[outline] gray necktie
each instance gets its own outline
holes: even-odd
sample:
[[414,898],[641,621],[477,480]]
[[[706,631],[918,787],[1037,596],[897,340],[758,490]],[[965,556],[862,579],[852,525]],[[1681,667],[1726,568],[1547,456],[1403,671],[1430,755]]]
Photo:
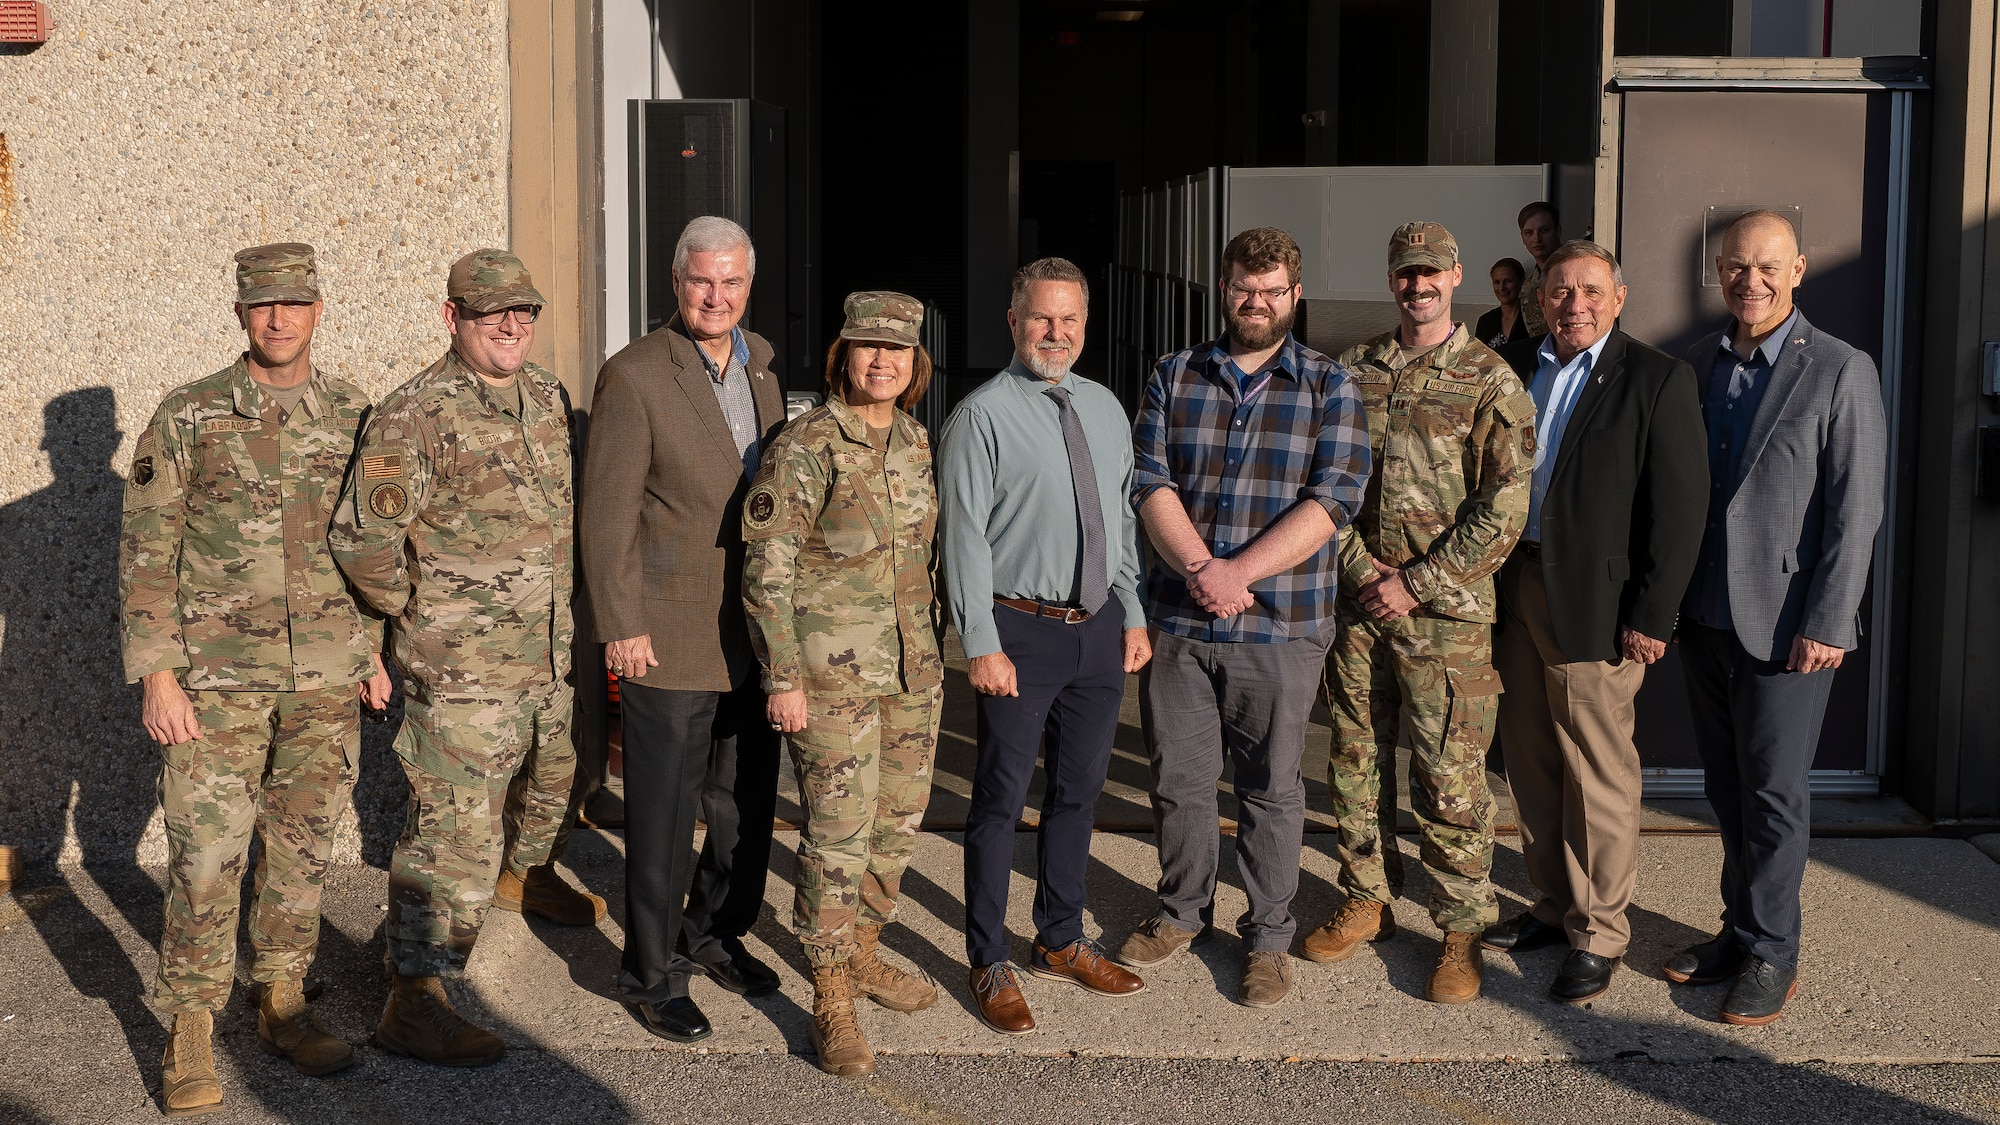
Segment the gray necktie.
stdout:
[[1076,603],[1085,611],[1094,615],[1108,599],[1108,585],[1103,510],[1090,452],[1080,421],[1070,401],[1070,390],[1062,387],[1052,387],[1042,392],[1057,403],[1082,532],[1082,546]]

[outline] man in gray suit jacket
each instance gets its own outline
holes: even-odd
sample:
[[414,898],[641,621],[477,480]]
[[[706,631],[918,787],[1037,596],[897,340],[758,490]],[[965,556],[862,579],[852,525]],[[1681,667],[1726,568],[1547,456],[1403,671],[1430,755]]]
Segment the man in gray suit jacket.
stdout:
[[1724,847],[1722,932],[1668,960],[1662,971],[1670,980],[1693,985],[1733,981],[1720,1013],[1726,1023],[1755,1026],[1774,1022],[1795,990],[1801,925],[1800,888],[1806,863],[1809,825],[1808,776],[1834,677],[1845,653],[1859,644],[1858,616],[1884,500],[1887,436],[1877,370],[1867,355],[1811,326],[1791,299],[1807,267],[1791,223],[1777,212],[1757,211],[1738,218],[1724,234],[1717,266],[1733,321],[1726,332],[1706,336],[1686,357],[1697,372],[1708,433],[1711,486],[1708,519],[1695,575],[1683,602],[1679,635],[1697,744]]
[[[780,740],[766,713],[741,601],[741,508],[761,452],[785,421],[783,395],[767,341],[738,327],[747,303],[756,260],[747,232],[729,220],[706,215],[689,222],[676,247],[673,278],[680,311],[667,325],[635,341],[605,362],[596,384],[578,512],[580,566],[590,591],[595,633],[621,686],[626,822],[626,939],[617,994],[653,1033],[683,1043],[707,1037],[711,1024],[687,994],[689,977],[699,970],[730,991],[752,996],[777,991],[778,977],[741,944],[761,908],[774,813]],[[689,863],[698,815],[708,830],[698,861]]]

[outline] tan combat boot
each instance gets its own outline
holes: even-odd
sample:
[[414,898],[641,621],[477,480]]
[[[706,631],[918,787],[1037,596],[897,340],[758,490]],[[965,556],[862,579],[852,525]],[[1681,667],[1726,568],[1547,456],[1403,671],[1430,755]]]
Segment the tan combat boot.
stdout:
[[528,869],[525,878],[503,869],[497,881],[494,892],[494,906],[516,913],[531,913],[557,925],[572,926],[592,926],[605,915],[606,906],[601,897],[574,888],[548,865]]
[[262,991],[258,1020],[260,1045],[268,1054],[288,1056],[299,1073],[311,1076],[327,1075],[353,1065],[354,1057],[351,1045],[326,1030],[309,1007],[300,981],[287,979],[266,986]]
[[502,1039],[472,1024],[454,1011],[437,976],[414,977],[396,974],[384,1013],[372,1039],[376,1047],[439,1065],[472,1067],[498,1062],[506,1050]]
[[876,1069],[874,1055],[860,1029],[853,1003],[847,963],[815,967],[813,971],[814,999],[810,1041],[816,1053],[816,1064],[823,1072],[838,1076],[865,1076],[874,1074]]
[[195,1116],[219,1111],[222,1107],[222,1092],[214,1067],[211,1044],[213,1017],[209,1010],[176,1013],[163,1060],[162,1089],[162,1112],[167,1117]]
[[1480,996],[1483,959],[1476,933],[1446,932],[1442,953],[1427,982],[1424,998],[1435,1003],[1448,1004],[1466,1003]]
[[883,1006],[899,1012],[915,1012],[930,1007],[938,1000],[938,992],[933,983],[883,962],[878,955],[882,926],[857,925],[855,932],[860,949],[847,963],[849,984],[854,994],[871,998]]
[[1360,943],[1385,941],[1395,935],[1394,913],[1383,904],[1351,895],[1342,904],[1334,916],[1311,933],[1302,944],[1302,955],[1309,960],[1322,963],[1343,961],[1351,956]]

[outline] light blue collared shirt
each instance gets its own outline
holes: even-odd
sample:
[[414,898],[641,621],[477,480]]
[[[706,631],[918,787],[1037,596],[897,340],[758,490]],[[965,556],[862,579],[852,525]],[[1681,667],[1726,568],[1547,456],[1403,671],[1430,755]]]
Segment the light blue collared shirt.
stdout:
[[1543,498],[1554,473],[1566,428],[1575,405],[1609,338],[1609,332],[1566,364],[1560,363],[1556,354],[1552,335],[1545,337],[1538,350],[1538,367],[1529,391],[1537,407],[1536,427],[1538,443],[1533,470],[1529,507],[1523,538],[1535,542],[1541,541],[1540,521]]

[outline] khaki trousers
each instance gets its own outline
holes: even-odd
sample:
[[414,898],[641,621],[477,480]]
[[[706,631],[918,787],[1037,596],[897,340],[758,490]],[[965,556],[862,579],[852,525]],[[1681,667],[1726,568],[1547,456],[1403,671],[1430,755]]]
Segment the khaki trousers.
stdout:
[[1634,735],[1634,701],[1646,668],[1637,662],[1568,662],[1555,641],[1548,612],[1548,596],[1541,561],[1518,551],[1504,566],[1499,579],[1502,623],[1495,639],[1495,663],[1505,689],[1499,704],[1499,729],[1528,874],[1540,897],[1532,909],[1538,920],[1566,929],[1571,947],[1609,958],[1623,956],[1631,938],[1626,912],[1635,886],[1642,779]]

